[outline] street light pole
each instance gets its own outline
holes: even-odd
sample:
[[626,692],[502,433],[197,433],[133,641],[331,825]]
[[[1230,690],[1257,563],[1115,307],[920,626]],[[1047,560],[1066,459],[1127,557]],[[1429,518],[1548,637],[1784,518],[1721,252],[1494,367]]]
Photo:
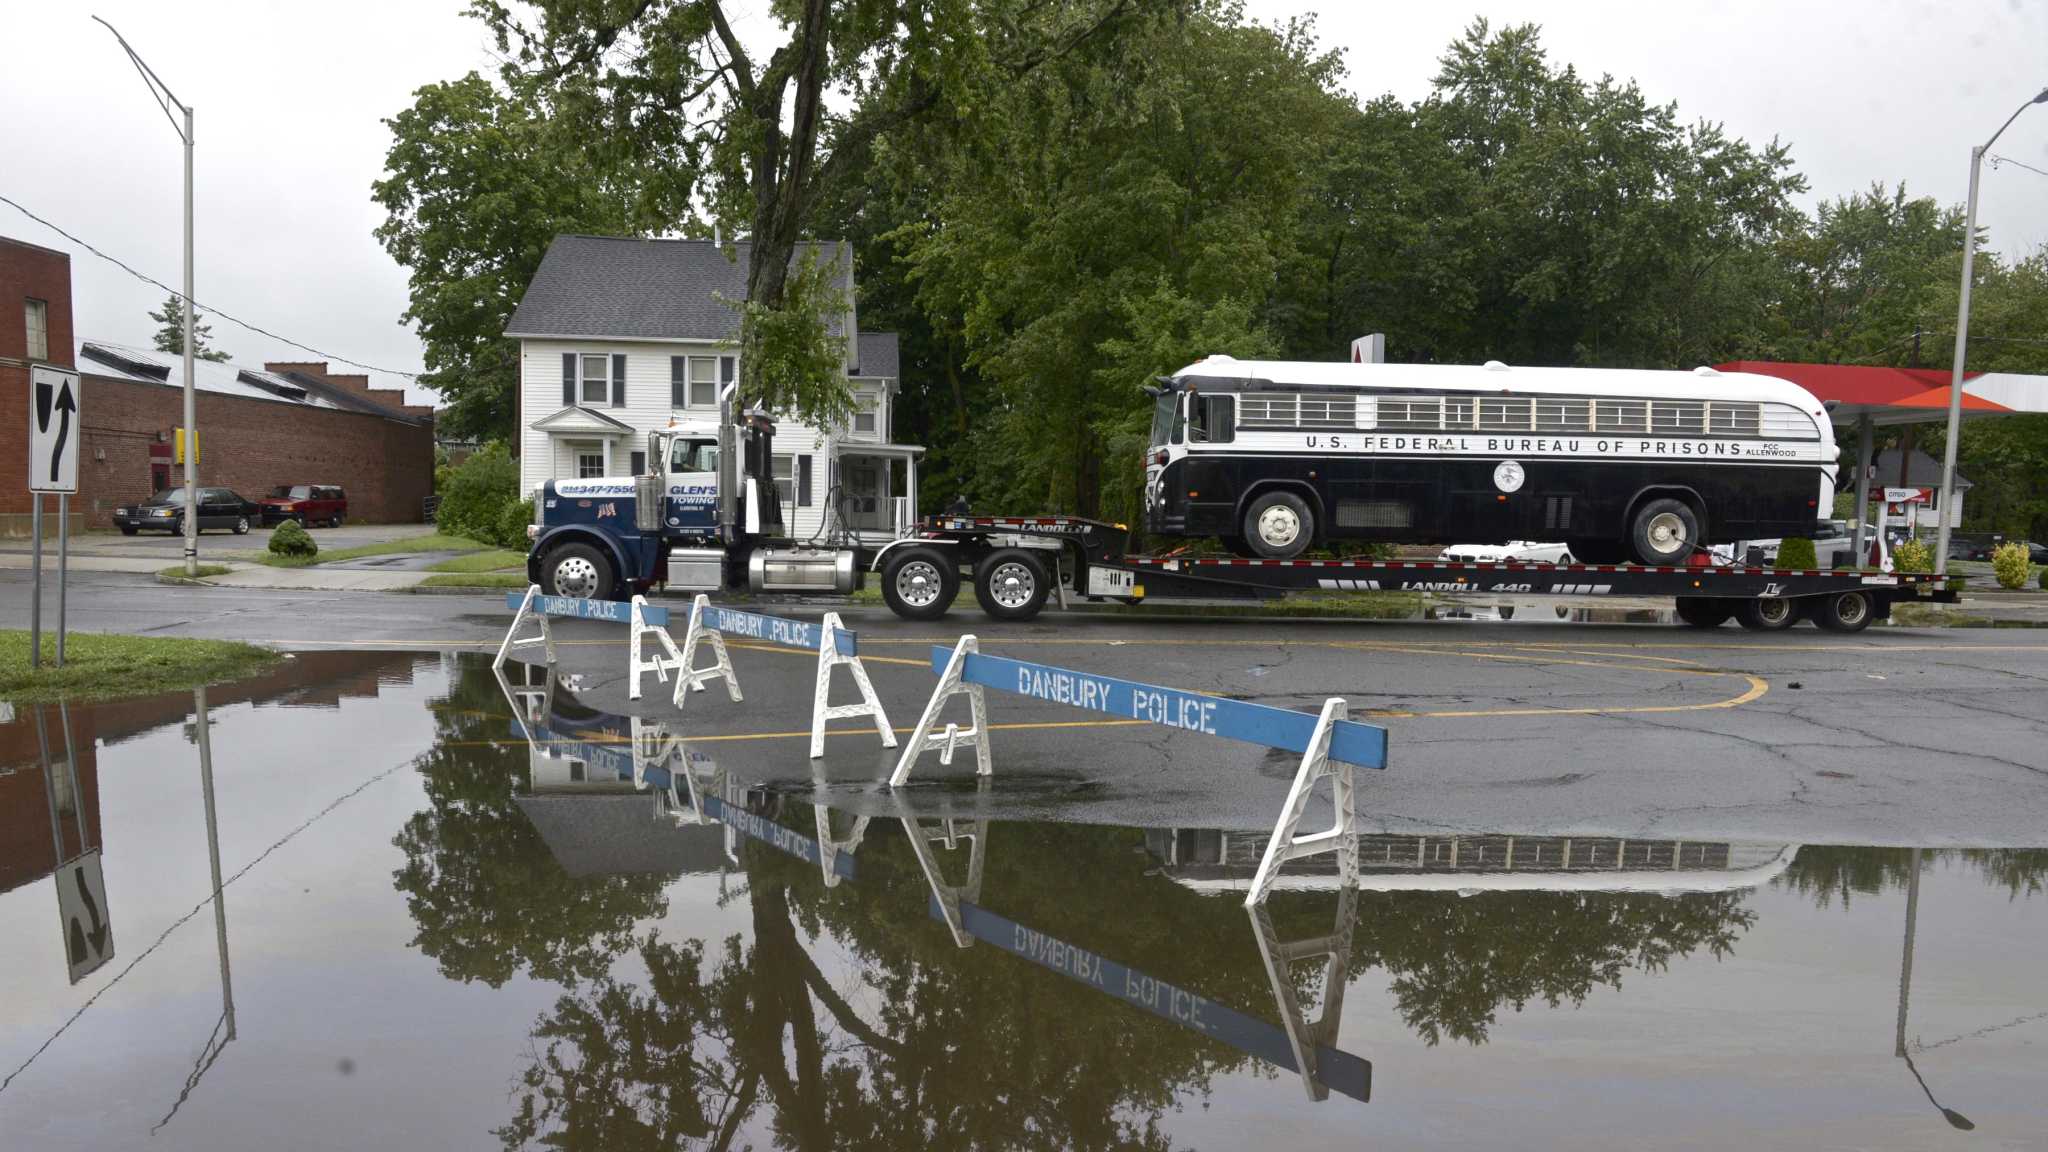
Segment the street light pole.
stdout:
[[1950,538],[1955,525],[1954,486],[1973,274],[1976,220],[1982,160],[1991,147],[2016,118],[2030,105],[2048,102],[2048,87],[2017,109],[1984,144],[1972,148],[1957,329],[1952,364],[1952,375],[1940,500],[1941,506],[1935,556],[1936,574],[1946,574]]
[[[95,15],[93,19],[109,29],[144,79],[147,88],[166,113],[184,146],[183,254],[182,327],[185,515],[183,521],[185,575],[197,577],[199,509],[196,467],[197,456],[194,321],[193,109],[179,101],[110,23]],[[183,118],[171,114],[174,107]]]

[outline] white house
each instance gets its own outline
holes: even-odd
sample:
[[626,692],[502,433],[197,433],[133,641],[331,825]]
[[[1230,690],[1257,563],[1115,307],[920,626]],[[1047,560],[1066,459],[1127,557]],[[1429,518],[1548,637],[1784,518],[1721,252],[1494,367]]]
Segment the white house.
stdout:
[[[566,234],[554,238],[504,334],[519,341],[521,489],[528,492],[548,480],[643,472],[647,435],[679,416],[714,417],[721,385],[737,378],[738,313],[730,303],[744,298],[749,242],[620,238]],[[874,539],[892,538],[914,518],[915,466],[921,448],[889,441],[899,371],[896,333],[862,333],[857,326],[851,247],[841,241],[801,245],[841,271],[848,308],[833,330],[846,337],[845,369],[855,389],[856,413],[849,428],[820,429],[787,420],[778,422],[774,466],[788,531],[799,540],[818,534],[835,502],[846,527]]]

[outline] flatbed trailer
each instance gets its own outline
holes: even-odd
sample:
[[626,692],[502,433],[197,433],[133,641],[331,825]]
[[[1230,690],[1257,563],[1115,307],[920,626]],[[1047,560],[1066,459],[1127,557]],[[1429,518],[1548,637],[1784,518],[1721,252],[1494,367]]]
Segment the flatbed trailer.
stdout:
[[1131,604],[1177,600],[1259,600],[1301,591],[1390,591],[1557,596],[1671,596],[1683,624],[1714,628],[1733,618],[1748,629],[1768,631],[1790,627],[1804,619],[1829,630],[1854,633],[1887,616],[1900,601],[1954,603],[1956,596],[1940,575],[1869,570],[1790,570],[1698,564],[1687,566],[1307,559],[1269,560],[1182,553],[1128,555],[1125,526],[1071,516],[1001,517],[926,517],[919,533],[887,545],[868,558],[891,610],[908,619],[933,619],[945,613],[967,578],[984,612],[999,619],[1030,620],[1053,597],[1064,607],[1069,595]]

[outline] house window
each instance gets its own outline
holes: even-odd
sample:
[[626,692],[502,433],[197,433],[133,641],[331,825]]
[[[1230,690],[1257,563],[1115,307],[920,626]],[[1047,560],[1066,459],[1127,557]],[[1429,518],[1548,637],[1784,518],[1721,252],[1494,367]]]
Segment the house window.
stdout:
[[772,461],[773,479],[780,503],[786,508],[794,507],[796,502],[795,467],[795,459],[792,455],[776,454]]
[[716,409],[718,401],[717,359],[713,357],[689,357],[689,383],[688,406],[692,408]]
[[580,357],[581,371],[580,398],[583,403],[602,405],[609,403],[608,372],[610,357],[600,354],[588,354]]
[[853,432],[860,434],[874,435],[878,429],[878,400],[871,396],[864,396],[857,399],[853,419]]
[[26,345],[27,357],[33,360],[48,360],[47,305],[45,301],[30,298],[25,300]]
[[601,445],[593,444],[582,444],[575,449],[576,474],[579,479],[602,477],[605,473],[604,453]]

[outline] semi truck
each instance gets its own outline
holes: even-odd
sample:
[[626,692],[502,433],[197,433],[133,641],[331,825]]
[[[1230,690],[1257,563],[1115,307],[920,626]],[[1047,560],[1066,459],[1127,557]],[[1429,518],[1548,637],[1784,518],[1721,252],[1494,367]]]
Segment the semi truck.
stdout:
[[1539,596],[1671,596],[1682,623],[1712,628],[1733,619],[1746,628],[1768,632],[1807,620],[1829,630],[1854,632],[1884,618],[1898,601],[1954,601],[1940,576],[1867,570],[1797,571],[1715,564],[1703,549],[1675,565],[1246,558],[1175,553],[1134,554],[1126,526],[1075,516],[986,517],[947,515],[923,518],[896,540],[870,545],[845,528],[829,494],[825,525],[809,539],[788,534],[772,473],[774,420],[763,411],[738,412],[729,385],[715,420],[678,420],[648,436],[647,471],[638,476],[550,480],[535,493],[528,578],[552,595],[619,600],[660,587],[678,591],[847,594],[875,580],[889,609],[906,620],[934,620],[946,614],[966,584],[986,615],[1001,620],[1031,620],[1051,601],[1065,606],[1073,598],[1134,604],[1175,600],[1257,600],[1299,591],[1408,591]]

